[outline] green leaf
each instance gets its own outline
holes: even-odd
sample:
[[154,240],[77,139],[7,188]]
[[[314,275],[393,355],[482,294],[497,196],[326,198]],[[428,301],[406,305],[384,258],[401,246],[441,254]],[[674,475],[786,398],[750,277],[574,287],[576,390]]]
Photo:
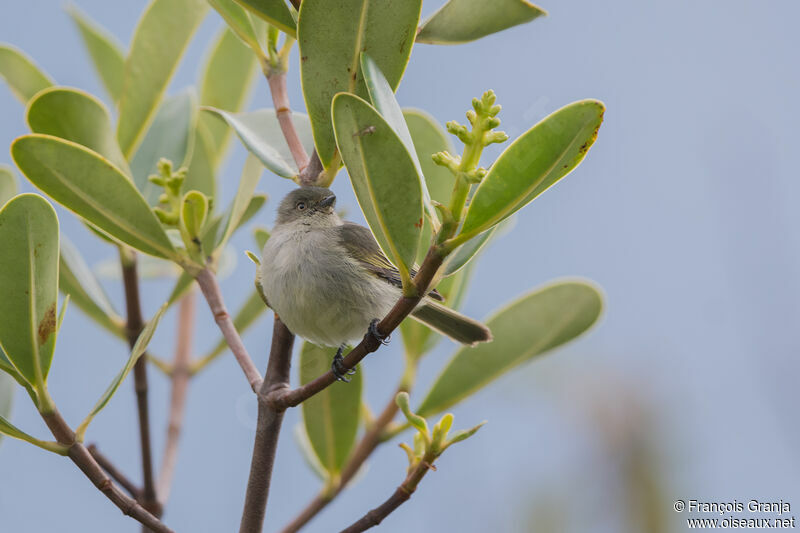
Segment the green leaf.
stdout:
[[[431,116],[421,110],[407,109],[402,112],[412,139],[415,153],[420,164],[421,172],[424,176],[430,198],[435,201],[447,205],[454,186],[455,180],[453,174],[446,168],[435,164],[432,159],[432,155],[439,152],[446,151],[453,153],[453,148],[445,131]],[[423,226],[417,258],[417,262],[421,263],[426,255],[433,238],[430,222],[426,219]]]
[[78,144],[51,136],[35,134],[20,137],[13,142],[11,149],[13,158],[20,169],[32,183],[53,199],[121,241],[145,253],[166,258],[176,258],[176,252],[160,223],[131,181],[115,167],[98,154]]
[[316,149],[325,168],[332,165],[336,149],[331,116],[331,103],[335,94],[346,91],[368,99],[367,88],[359,68],[360,52],[367,51],[387,80],[392,90],[397,88],[407,64],[413,44],[421,7],[421,0],[406,0],[402,2],[377,2],[366,0],[343,0],[335,2],[324,0],[305,0],[301,5],[298,23],[298,41],[301,59],[301,77],[305,102],[312,124]]
[[0,208],[10,199],[18,193],[18,184],[12,169],[5,165],[0,165]]
[[293,436],[304,460],[313,473],[323,482],[328,482],[330,477],[328,473],[320,462],[312,446],[305,428],[301,423],[294,427]]
[[118,315],[99,282],[78,251],[66,238],[62,237],[60,248],[59,277],[59,288],[65,295],[69,295],[74,303],[88,316],[108,331],[121,338],[125,338],[125,323],[123,318]]
[[17,48],[0,43],[0,77],[4,78],[15,97],[24,104],[38,92],[54,84],[52,80],[27,56]]
[[596,322],[602,311],[602,296],[594,286],[580,281],[556,282],[523,296],[498,312],[486,322],[494,337],[493,342],[460,349],[439,376],[417,411],[422,416],[429,416],[452,406],[515,367],[573,339],[583,333]]
[[170,160],[176,170],[183,166],[188,165],[192,155],[190,149],[193,145],[197,118],[196,98],[192,89],[187,89],[176,95],[168,98],[161,105],[155,118],[131,161],[131,166],[135,184],[150,205],[156,205],[163,189],[148,181],[148,177],[153,174],[158,174],[157,164],[162,157]]
[[423,223],[422,188],[416,167],[411,156],[400,138],[375,109],[359,97],[342,92],[333,99],[333,116],[337,143],[346,166],[359,204],[372,231],[383,250],[405,277],[415,260]]
[[0,281],[0,318],[0,346],[19,373],[40,392],[43,391],[55,348],[58,287],[59,227],[55,210],[42,196],[28,193],[14,197],[0,211]]
[[[11,376],[0,372],[0,420],[5,421],[7,426],[10,415],[16,384]],[[0,350],[0,361],[5,357],[1,349]],[[2,440],[3,431],[0,429],[0,440]]]
[[74,5],[68,5],[67,10],[80,32],[82,39],[97,72],[105,88],[114,102],[118,102],[122,93],[125,67],[125,53],[123,48],[113,36]]
[[76,89],[61,87],[52,87],[40,92],[29,103],[26,114],[26,119],[32,132],[61,138],[84,146],[104,157],[119,168],[122,172],[130,175],[130,169],[116,142],[110,116],[104,105],[92,95]]
[[[302,403],[302,409],[304,426],[314,451],[321,464],[330,475],[335,475],[340,472],[354,445],[359,424],[361,396],[363,384],[362,372],[354,374],[350,383],[337,382],[311,398]],[[314,345],[304,341],[300,356],[300,378],[301,384],[307,383],[329,370],[335,350]]]
[[254,192],[262,173],[262,168],[260,162],[250,154],[246,159],[238,189],[227,215],[227,219],[224,226],[226,228],[221,238],[217,243],[215,249],[221,248],[228,240],[239,225],[246,213],[253,197]]
[[205,16],[208,6],[206,0],[151,0],[134,33],[129,55],[126,60],[123,90],[119,102],[119,118],[117,136],[124,155],[129,159],[135,151],[155,113],[164,92],[193,34]]
[[429,219],[434,221],[438,229],[439,219],[431,200],[426,182],[416,150],[402,111],[394,96],[394,92],[383,74],[373,59],[363,52],[361,58],[361,67],[365,82],[368,89],[370,100],[375,108],[392,128],[407,149],[414,162],[422,184],[423,204]]
[[531,21],[547,12],[525,0],[496,0],[489,2],[482,0],[450,0],[422,23],[416,38],[416,42],[434,44],[456,44],[472,41],[517,25]]
[[236,0],[237,3],[270,24],[278,28],[292,37],[296,37],[296,25],[295,18],[284,0]]
[[211,144],[211,135],[208,131],[205,124],[202,124],[199,116],[196,128],[193,136],[193,145],[191,151],[191,158],[185,180],[183,184],[183,190],[198,190],[210,198],[217,198],[217,184],[214,159],[215,150]]
[[523,207],[570,172],[580,163],[595,140],[606,108],[598,100],[582,100],[568,105],[551,114],[521,136],[505,149],[495,162],[474,193],[461,232],[465,240],[485,231]]
[[456,249],[449,255],[444,264],[443,276],[450,276],[458,272],[466,266],[472,258],[482,250],[499,229],[500,231],[504,225],[512,221],[510,218],[504,220],[499,224],[480,234],[467,241]]
[[265,228],[259,227],[254,229],[254,239],[258,247],[259,251],[263,250],[264,247],[270,236],[270,232]]
[[[256,111],[241,113],[231,113],[215,108],[204,107],[203,110],[214,115],[232,127],[248,151],[260,160],[265,167],[281,177],[292,178],[299,172],[280,128],[274,109],[261,109]],[[311,133],[311,127],[307,116],[301,113],[293,113],[294,121],[300,139],[307,151],[313,150],[313,141]]]
[[123,368],[117,375],[84,420],[76,430],[76,436],[77,440],[82,442],[85,435],[86,430],[94,417],[105,407],[116,392],[119,387],[133,368],[138,359],[144,354],[160,320],[167,308],[165,303],[145,326],[137,339],[132,349],[128,360]]
[[[205,66],[200,85],[200,105],[236,112],[242,109],[253,86],[258,63],[253,52],[240,41],[230,29],[225,28],[213,43]],[[199,126],[206,128],[209,134],[208,145],[210,158],[215,169],[218,165],[230,139],[231,129],[216,118],[206,113],[201,113],[199,119]]]
[[190,245],[195,244],[199,246],[201,233],[208,216],[209,206],[208,198],[203,194],[197,191],[193,190],[186,193],[182,200],[179,222],[181,232],[185,237],[185,243],[188,249]]
[[230,29],[235,33],[238,38],[255,52],[263,55],[255,29],[249,13],[238,4],[232,0],[208,0],[208,2],[218,13],[225,21]]
[[183,296],[192,285],[194,281],[194,277],[184,271],[178,278],[172,291],[171,291],[167,301],[168,306],[172,306],[176,302]]

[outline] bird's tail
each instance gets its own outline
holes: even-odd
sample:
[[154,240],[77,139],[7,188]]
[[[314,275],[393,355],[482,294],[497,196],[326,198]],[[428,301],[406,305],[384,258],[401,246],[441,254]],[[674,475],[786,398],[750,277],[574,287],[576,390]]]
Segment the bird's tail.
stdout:
[[492,341],[491,331],[483,324],[443,305],[425,299],[412,313],[413,318],[425,324],[436,331],[460,343],[467,345],[472,345],[482,342]]

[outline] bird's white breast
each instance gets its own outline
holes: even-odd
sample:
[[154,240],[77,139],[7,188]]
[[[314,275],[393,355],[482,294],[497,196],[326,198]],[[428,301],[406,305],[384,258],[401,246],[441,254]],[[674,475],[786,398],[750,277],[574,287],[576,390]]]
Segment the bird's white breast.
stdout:
[[339,244],[335,228],[320,228],[314,229],[297,221],[278,226],[267,242],[263,251],[261,272],[263,289],[270,306],[292,332],[316,344],[334,346],[357,341],[365,334],[371,319],[384,317],[400,292],[382,280],[365,273],[356,260],[350,258]]

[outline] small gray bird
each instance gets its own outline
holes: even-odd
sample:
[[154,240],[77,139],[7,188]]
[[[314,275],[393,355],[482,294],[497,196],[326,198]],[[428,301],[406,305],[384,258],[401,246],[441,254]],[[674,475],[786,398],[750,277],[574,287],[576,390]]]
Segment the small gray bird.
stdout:
[[[304,187],[292,191],[281,201],[275,226],[263,250],[259,282],[265,300],[292,332],[317,345],[339,347],[331,367],[338,379],[343,380],[342,352],[345,346],[358,340],[368,332],[383,340],[374,327],[378,320],[386,315],[401,296],[401,283],[399,272],[383,254],[369,229],[354,223],[342,221],[334,210],[336,196],[328,188]],[[432,300],[443,298],[435,291],[431,291],[412,312],[412,317],[456,341],[468,345],[491,340],[491,331],[484,325]]]

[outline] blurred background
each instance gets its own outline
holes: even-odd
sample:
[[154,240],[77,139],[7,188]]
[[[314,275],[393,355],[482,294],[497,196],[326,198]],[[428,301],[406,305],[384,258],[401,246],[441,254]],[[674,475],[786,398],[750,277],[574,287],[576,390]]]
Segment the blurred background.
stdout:
[[[686,523],[671,509],[676,499],[714,501],[779,500],[800,506],[800,432],[796,412],[800,338],[795,329],[800,309],[800,185],[795,164],[800,120],[797,22],[800,4],[791,1],[601,2],[542,2],[549,16],[473,43],[453,47],[417,45],[397,96],[402,105],[425,109],[442,122],[462,118],[473,97],[492,87],[503,107],[501,126],[513,139],[551,111],[580,98],[599,98],[608,106],[597,142],[580,168],[518,215],[516,227],[481,256],[463,311],[482,318],[521,293],[559,276],[584,276],[599,282],[608,297],[604,318],[588,335],[510,374],[454,409],[457,427],[469,427],[486,418],[488,424],[475,438],[448,451],[411,500],[384,522],[384,531],[633,532],[685,531]],[[165,521],[179,532],[232,531],[238,526],[252,448],[257,406],[233,358],[228,353],[191,383],[180,458]],[[0,513],[3,531],[138,531],[68,461],[7,437],[0,446]],[[53,0],[4,1],[0,10],[0,39],[24,50],[57,81],[105,97],[62,2]],[[50,378],[51,392],[69,423],[77,423],[122,364],[128,349],[73,308],[67,314]],[[392,444],[378,448],[367,473],[307,527],[308,532],[337,531],[386,498],[405,475],[406,455]],[[300,411],[288,414],[279,447],[266,531],[275,531],[296,514],[320,487],[293,442]],[[137,481],[140,468],[132,382],[127,384],[93,425],[88,437]],[[375,410],[386,402],[402,369],[400,335],[393,344],[367,360],[366,394]],[[127,44],[146,1],[74,0],[77,5]],[[196,82],[206,47],[223,23],[212,11],[194,40],[172,84],[171,93]],[[245,230],[234,241],[239,265],[222,284],[230,308],[235,310],[251,291],[253,269],[240,250],[255,248]],[[62,230],[95,266],[117,256],[61,208]],[[27,131],[23,108],[0,83],[0,147]],[[168,382],[151,370],[151,410],[156,458],[164,444]],[[456,347],[445,340],[423,361],[416,394],[424,392]],[[255,224],[272,226],[276,201],[294,185],[266,172],[258,188],[272,197]],[[266,315],[244,338],[260,369],[265,367],[272,320]],[[245,153],[236,139],[221,181],[223,205],[233,196]],[[49,434],[20,390],[11,420],[36,436]],[[211,315],[200,304],[195,345],[200,353],[219,339]],[[173,350],[174,309],[157,331],[152,350],[168,356]],[[172,284],[165,280],[144,283],[145,312],[151,316]],[[345,174],[333,186],[353,220],[362,220]],[[265,81],[257,82],[249,109],[271,107]],[[296,67],[289,77],[292,107],[303,109]],[[105,287],[116,302],[122,302],[121,282],[107,278]],[[425,1],[423,17],[443,2]],[[500,150],[496,144],[483,158],[490,163]],[[0,163],[11,164],[7,149],[1,150]]]

